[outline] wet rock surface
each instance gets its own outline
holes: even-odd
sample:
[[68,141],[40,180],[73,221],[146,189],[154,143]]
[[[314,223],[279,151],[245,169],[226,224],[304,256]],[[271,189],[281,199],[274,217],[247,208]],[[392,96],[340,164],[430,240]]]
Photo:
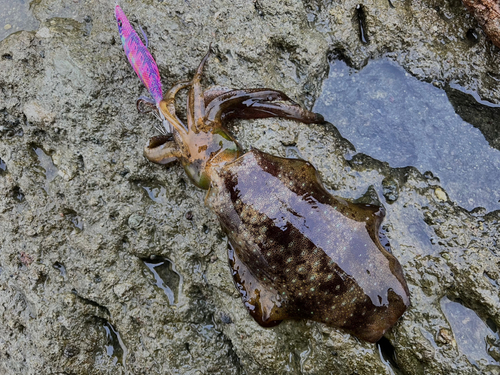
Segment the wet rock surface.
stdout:
[[463,0],[464,4],[474,16],[485,32],[495,45],[500,48],[500,3],[494,0],[482,0],[478,1],[470,0]]
[[[39,0],[30,9],[40,24],[38,30],[16,32],[0,42],[0,372],[5,374],[66,373],[83,374],[208,373],[409,374],[498,374],[500,357],[499,244],[500,212],[477,208],[469,211],[453,201],[433,174],[413,167],[397,167],[356,152],[333,125],[308,125],[276,119],[233,123],[236,135],[245,147],[254,146],[278,156],[301,157],[316,165],[327,188],[341,196],[358,199],[372,184],[388,210],[384,228],[409,284],[413,305],[379,344],[369,344],[322,324],[306,321],[288,321],[270,330],[259,327],[248,314],[233,284],[227,261],[226,242],[213,214],[203,205],[204,193],[190,184],[180,166],[153,166],[142,157],[142,147],[154,132],[155,119],[135,113],[135,99],[146,92],[125,59],[118,37],[112,4],[107,1],[75,2]],[[328,58],[340,58],[356,69],[384,55],[418,78],[442,87],[451,82],[476,92],[491,103],[500,103],[500,51],[485,37],[476,21],[458,1],[363,1],[362,15],[355,2],[299,1],[258,1],[127,2],[120,4],[131,20],[145,28],[165,86],[190,77],[211,42],[215,53],[208,63],[204,84],[232,87],[270,87],[279,89],[311,108],[328,73]],[[488,143],[499,144],[490,131]]]

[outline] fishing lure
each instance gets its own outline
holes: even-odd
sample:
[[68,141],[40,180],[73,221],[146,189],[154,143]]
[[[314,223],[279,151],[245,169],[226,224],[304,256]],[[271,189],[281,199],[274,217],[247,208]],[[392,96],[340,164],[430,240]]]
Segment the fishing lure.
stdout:
[[[153,100],[145,97],[140,97],[137,103],[139,110],[139,105],[144,104],[150,107],[158,106],[163,97],[162,86],[160,75],[156,62],[147,48],[148,41],[145,34],[141,29],[147,45],[145,46],[137,33],[132,27],[121,7],[117,4],[115,8],[115,15],[117,22],[120,37],[126,55],[135,72],[151,94]],[[161,111],[157,111],[168,133],[172,132],[172,127],[161,115]]]
[[[377,204],[353,202],[331,195],[323,186],[314,167],[304,160],[275,157],[254,148],[245,153],[233,136],[223,125],[227,120],[278,117],[297,120],[308,124],[325,122],[323,117],[301,107],[282,92],[269,89],[211,89],[204,91],[201,85],[202,69],[210,53],[206,54],[192,80],[174,85],[159,104],[158,109],[174,128],[172,136],[154,136],[144,150],[145,157],[155,163],[166,164],[176,160],[180,161],[191,181],[200,188],[208,190],[205,202],[217,216],[229,242],[229,260],[235,283],[250,314],[261,325],[267,327],[276,325],[286,319],[311,319],[343,329],[366,341],[375,342],[396,322],[410,304],[409,292],[400,263],[381,243],[380,226],[385,214],[384,208]],[[189,87],[187,102],[187,125],[180,121],[175,112],[175,96],[180,89]]]

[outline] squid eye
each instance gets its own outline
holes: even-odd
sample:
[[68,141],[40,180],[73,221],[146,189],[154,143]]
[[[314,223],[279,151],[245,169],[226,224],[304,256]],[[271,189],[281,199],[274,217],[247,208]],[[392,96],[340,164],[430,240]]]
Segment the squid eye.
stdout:
[[121,27],[122,27],[122,22],[120,18],[118,21],[118,26]]

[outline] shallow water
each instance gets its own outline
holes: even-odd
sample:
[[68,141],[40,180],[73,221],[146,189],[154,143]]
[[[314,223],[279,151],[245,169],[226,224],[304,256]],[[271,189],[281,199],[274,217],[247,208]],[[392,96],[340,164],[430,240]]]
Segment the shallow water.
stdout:
[[443,297],[440,302],[441,308],[447,319],[452,329],[454,337],[461,355],[465,355],[470,362],[475,365],[479,364],[484,366],[489,365],[495,366],[499,370],[498,362],[492,356],[498,355],[499,350],[498,345],[498,334],[491,329],[474,311],[457,302],[453,302],[446,297]]
[[128,351],[122,340],[120,333],[114,328],[112,324],[107,321],[105,321],[102,327],[104,330],[106,335],[107,341],[104,348],[107,356],[112,362],[115,366],[119,362],[123,365],[126,371],[126,359]]
[[[342,61],[331,62],[329,77],[324,81],[322,93],[316,102],[314,111],[323,114],[327,120],[337,127],[341,134],[353,144],[358,152],[389,163],[391,167],[415,166],[420,172],[430,171],[438,178],[452,201],[469,210],[479,206],[491,210],[500,209],[500,190],[497,185],[500,178],[500,151],[490,146],[492,135],[486,132],[491,121],[500,123],[500,106],[483,101],[454,85],[446,92],[428,83],[417,80],[394,62],[387,60],[377,60],[369,63],[360,72],[350,68]],[[465,99],[469,108],[473,108],[477,111],[460,110]],[[468,122],[457,114],[455,107]],[[488,111],[488,117],[482,117]]]
[[0,158],[0,176],[7,171],[7,167],[5,162]]
[[182,276],[176,271],[173,263],[167,259],[163,258],[158,259],[149,260],[143,260],[144,263],[154,276],[155,280],[155,285],[163,290],[169,301],[170,305],[174,305],[178,303],[180,290],[182,287]]
[[34,17],[30,9],[31,0],[4,0],[0,2],[0,41],[4,39],[11,34],[21,30],[34,30],[38,29],[39,23]]

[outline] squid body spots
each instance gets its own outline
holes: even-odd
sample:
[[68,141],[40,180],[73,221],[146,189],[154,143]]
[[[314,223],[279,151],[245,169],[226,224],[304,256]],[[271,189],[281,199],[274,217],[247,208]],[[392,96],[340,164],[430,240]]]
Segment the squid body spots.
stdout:
[[302,275],[307,273],[308,272],[305,266],[304,265],[300,265],[302,266],[297,267],[297,273],[302,274]]

